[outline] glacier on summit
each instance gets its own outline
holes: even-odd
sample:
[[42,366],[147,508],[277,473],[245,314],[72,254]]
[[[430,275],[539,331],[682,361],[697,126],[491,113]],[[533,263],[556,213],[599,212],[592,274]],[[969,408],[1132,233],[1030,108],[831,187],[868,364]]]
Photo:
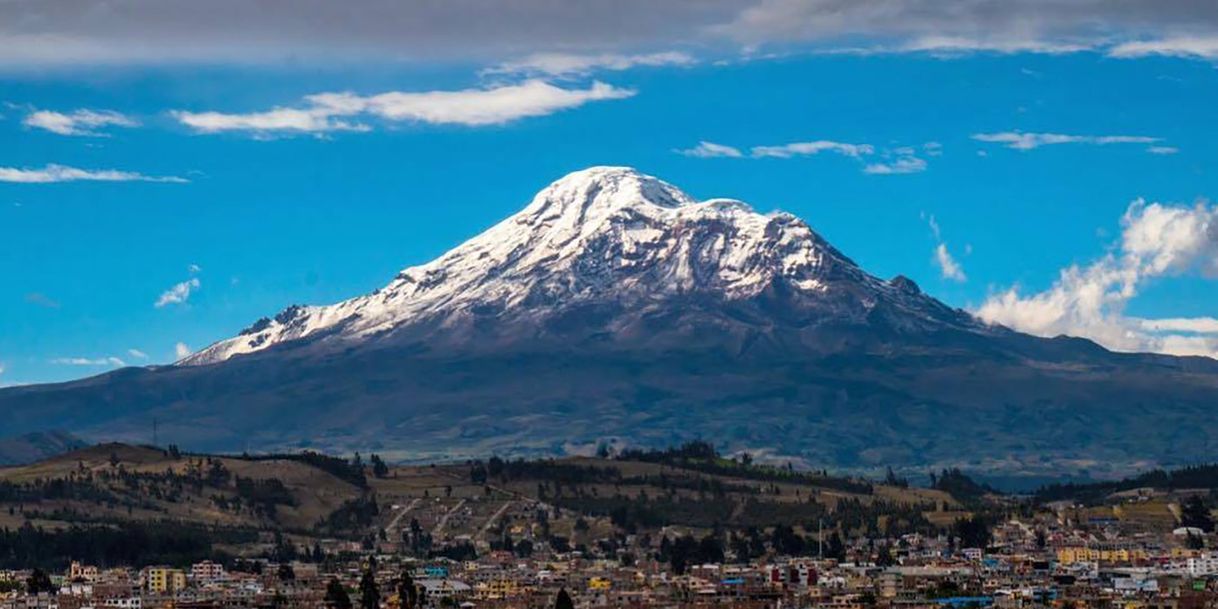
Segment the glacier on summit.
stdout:
[[861,321],[874,307],[887,304],[907,311],[917,323],[958,325],[985,330],[965,313],[951,310],[923,294],[904,277],[889,283],[867,274],[813,231],[805,222],[788,213],[760,214],[743,202],[729,199],[698,201],[666,182],[626,167],[593,167],[567,175],[545,188],[522,210],[429,263],[404,269],[383,289],[329,306],[292,306],[272,318],[263,318],[235,337],[218,342],[180,361],[182,365],[210,364],[293,341],[315,340],[320,344],[338,344],[390,336],[401,327],[420,324],[451,329],[478,319],[497,319],[504,323],[540,320],[577,306],[611,303],[621,311],[620,319],[604,328],[611,333],[671,299],[710,298],[729,303],[779,296],[804,324],[831,319]]

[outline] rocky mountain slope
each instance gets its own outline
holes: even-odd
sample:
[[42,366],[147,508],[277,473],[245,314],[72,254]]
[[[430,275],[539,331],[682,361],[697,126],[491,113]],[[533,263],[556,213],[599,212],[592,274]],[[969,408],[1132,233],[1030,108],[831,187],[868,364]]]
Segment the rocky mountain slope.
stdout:
[[611,438],[629,444],[665,445],[696,437],[713,438],[724,447],[814,464],[866,470],[891,464],[916,469],[953,463],[989,472],[1063,472],[1201,460],[1218,445],[1218,433],[1195,423],[1211,414],[1218,385],[1218,363],[1208,359],[1110,353],[1085,339],[1041,339],[989,326],[924,294],[902,276],[889,281],[870,276],[793,215],[758,213],[737,200],[695,201],[669,184],[626,168],[593,168],[563,177],[518,213],[430,263],[406,269],[381,290],[331,306],[293,306],[170,367],[124,370],[72,383],[1,390],[0,407],[14,433],[54,424],[93,437],[142,438],[150,415],[162,422],[162,438],[207,451],[313,445],[327,450],[372,449],[398,458],[500,454],[549,454],[585,450]]
[[735,324],[754,332],[781,323],[800,328],[836,324],[867,324],[878,320],[904,330],[958,329],[985,334],[989,331],[964,313],[953,311],[921,293],[906,279],[884,282],[864,272],[793,215],[762,215],[740,201],[721,199],[697,202],[671,185],[628,168],[598,167],[570,174],[539,193],[525,209],[428,264],[403,270],[385,289],[333,305],[316,307],[294,306],[184,360],[185,365],[207,364],[301,340],[332,348],[390,342],[403,335],[451,343],[511,341],[548,334],[570,339],[570,324],[593,328],[612,340],[639,337],[651,317],[667,317],[675,306],[704,305],[718,313],[750,314]]
[[0,466],[25,464],[57,455],[86,446],[85,442],[69,433],[59,430],[32,432],[12,437],[0,438]]

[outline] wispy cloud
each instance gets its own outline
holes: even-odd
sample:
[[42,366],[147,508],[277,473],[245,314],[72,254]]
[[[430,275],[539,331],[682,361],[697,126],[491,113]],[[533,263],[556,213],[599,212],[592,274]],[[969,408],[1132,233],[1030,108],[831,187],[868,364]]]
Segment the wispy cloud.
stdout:
[[1173,155],[1179,152],[1178,148],[1170,146],[1151,146],[1147,148],[1147,152],[1158,155]]
[[1012,132],[978,133],[971,136],[976,141],[1001,144],[1008,148],[1019,150],[1032,150],[1043,146],[1069,144],[1106,145],[1127,144],[1154,144],[1162,141],[1162,138],[1136,135],[1106,135],[1102,136],[1088,135],[1074,135],[1055,133],[1043,133],[1011,131]]
[[1042,336],[1069,335],[1090,338],[1111,349],[1122,351],[1150,351],[1186,355],[1218,356],[1218,336],[1213,336],[1216,321],[1211,317],[1196,318],[1142,319],[1125,316],[1124,309],[1149,282],[1157,278],[1187,274],[1218,278],[1218,207],[1202,204],[1192,206],[1168,205],[1137,200],[1131,204],[1122,218],[1122,235],[1114,251],[1085,266],[1072,265],[1061,270],[1055,283],[1043,292],[1025,295],[1015,286],[991,296],[975,313],[984,320]]
[[194,291],[201,287],[201,281],[196,277],[184,281],[176,284],[161,294],[154,304],[155,307],[160,308],[173,304],[181,304],[186,303]]
[[56,134],[68,136],[105,136],[108,134],[98,129],[111,126],[120,127],[135,127],[139,125],[137,121],[117,112],[102,110],[79,109],[69,113],[41,110],[32,112],[25,117],[23,124],[28,127],[45,130]]
[[949,252],[946,243],[939,243],[935,249],[935,260],[941,272],[942,277],[953,281],[962,282],[967,281],[967,277],[964,272],[962,267]]
[[191,349],[183,342],[177,342],[175,345],[175,356],[178,361],[189,356],[193,353]]
[[1151,40],[1131,41],[1116,45],[1110,48],[1107,54],[1112,57],[1123,58],[1136,58],[1150,56],[1168,56],[1192,58],[1211,60],[1218,59],[1218,35],[1186,36],[1170,37]]
[[1178,318],[1144,319],[1138,320],[1138,325],[1144,330],[1150,332],[1173,332],[1197,334],[1218,334],[1218,318],[1208,317],[1201,317],[1197,318]]
[[6,381],[3,377],[7,369],[5,363],[0,361],[0,388],[18,386],[23,384],[23,383],[11,381]]
[[504,63],[483,71],[486,75],[507,74],[541,75],[555,77],[584,75],[597,71],[620,71],[638,67],[679,66],[693,65],[696,61],[694,57],[684,52],[669,51],[649,54],[590,54],[538,53],[527,56],[519,60]]
[[[917,173],[927,170],[927,162],[918,156],[918,150],[913,147],[879,148],[868,143],[850,143],[824,139],[793,142],[777,145],[752,146],[747,156],[756,159],[787,159],[831,154],[851,158],[860,162],[864,173],[875,175],[891,175]],[[740,148],[703,140],[691,148],[674,150],[679,154],[699,158],[745,158]],[[940,156],[943,147],[937,142],[928,142],[922,146],[922,152],[929,156]]]
[[529,80],[522,83],[486,88],[451,91],[389,92],[371,96],[363,96],[348,92],[324,93],[307,96],[300,107],[278,107],[268,111],[242,114],[176,111],[172,115],[186,126],[203,133],[238,131],[266,134],[279,133],[304,133],[319,134],[337,131],[366,131],[372,128],[359,120],[374,118],[392,122],[407,122],[446,125],[482,126],[498,125],[525,118],[547,115],[595,101],[627,98],[635,94],[633,90],[620,88],[598,81],[583,89],[563,88],[541,80]]
[[171,176],[151,176],[135,172],[108,169],[104,170],[90,170],[55,164],[49,164],[41,168],[24,168],[0,167],[0,182],[35,184],[83,181],[118,182],[138,181],[143,182],[178,183],[188,183],[187,179]]
[[865,173],[882,175],[918,173],[927,170],[927,162],[920,158],[913,156],[900,156],[890,161],[886,161],[867,164],[864,168]]
[[981,53],[1015,54],[1020,53],[1056,54],[1074,53],[1089,50],[1092,46],[1085,44],[1075,44],[1035,38],[1013,37],[985,37],[929,35],[914,39],[895,48],[884,49],[890,52],[920,52],[935,55],[947,55]]
[[133,349],[128,349],[127,353],[133,358],[143,360],[148,359],[148,355],[144,352],[138,349],[131,348]]
[[83,366],[103,366],[122,367],[127,365],[122,359],[112,356],[93,358],[79,357],[64,357],[51,359],[50,363],[58,365]]
[[707,141],[700,141],[698,145],[688,149],[679,149],[675,151],[681,155],[699,158],[714,158],[718,157],[735,158],[739,158],[744,155],[740,150],[734,147]]
[[828,140],[817,140],[815,141],[796,142],[779,145],[765,146],[756,146],[751,149],[751,155],[756,158],[774,157],[779,158],[789,158],[797,156],[808,156],[828,152],[855,158],[874,153],[874,147],[868,144],[859,144],[845,143]]
[[947,244],[943,239],[941,227],[933,214],[922,214],[930,229],[936,243],[933,260],[940,271],[941,276],[946,279],[958,282],[966,282],[967,278],[962,266],[949,251]]
[[45,294],[38,292],[33,292],[25,294],[24,298],[27,303],[47,308],[56,309],[60,308],[60,303]]

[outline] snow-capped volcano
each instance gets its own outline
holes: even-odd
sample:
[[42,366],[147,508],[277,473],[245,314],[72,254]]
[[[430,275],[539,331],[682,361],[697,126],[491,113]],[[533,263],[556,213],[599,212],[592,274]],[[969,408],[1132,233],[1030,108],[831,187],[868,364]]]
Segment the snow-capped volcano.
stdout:
[[14,434],[44,429],[48,420],[91,439],[146,440],[148,420],[156,419],[175,442],[206,451],[319,449],[335,453],[374,449],[398,458],[443,458],[559,454],[611,438],[638,445],[670,446],[692,438],[711,438],[726,449],[789,455],[811,465],[868,468],[905,465],[923,470],[955,465],[1015,472],[1048,464],[1108,463],[1114,468],[1198,461],[1218,448],[1218,431],[1194,423],[1211,415],[1218,390],[1218,363],[1208,359],[1112,353],[1084,339],[1034,337],[987,325],[922,293],[909,279],[881,280],[865,272],[790,214],[762,214],[735,200],[696,201],[669,184],[629,169],[598,167],[570,174],[544,189],[523,210],[428,264],[405,269],[380,291],[328,306],[292,307],[173,366],[127,368],[69,383],[0,389],[0,426]]
[[648,311],[676,299],[702,298],[733,305],[759,299],[782,300],[787,311],[804,322],[858,320],[884,304],[910,310],[914,323],[972,324],[970,318],[920,294],[908,279],[886,283],[865,273],[797,218],[787,213],[760,214],[743,202],[727,199],[698,201],[668,183],[629,168],[595,167],[569,174],[539,192],[526,208],[431,262],[403,270],[387,286],[372,293],[328,306],[292,306],[272,318],[261,319],[236,337],[215,344],[181,361],[185,365],[212,363],[291,341],[315,338],[320,345],[389,337],[405,325],[455,329],[478,320],[529,321],[539,327],[550,316],[587,305],[612,305],[621,313],[606,323],[606,331],[620,330]]

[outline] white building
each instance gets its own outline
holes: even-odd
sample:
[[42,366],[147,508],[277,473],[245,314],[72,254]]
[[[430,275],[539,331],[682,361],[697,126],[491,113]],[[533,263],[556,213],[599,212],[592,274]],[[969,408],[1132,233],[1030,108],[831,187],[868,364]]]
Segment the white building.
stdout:
[[201,562],[193,564],[190,571],[191,579],[195,582],[211,582],[223,580],[225,577],[225,571],[223,565],[209,560],[205,560]]
[[1186,568],[1190,576],[1201,576],[1218,574],[1218,552],[1209,552],[1200,556],[1187,559],[1186,564]]

